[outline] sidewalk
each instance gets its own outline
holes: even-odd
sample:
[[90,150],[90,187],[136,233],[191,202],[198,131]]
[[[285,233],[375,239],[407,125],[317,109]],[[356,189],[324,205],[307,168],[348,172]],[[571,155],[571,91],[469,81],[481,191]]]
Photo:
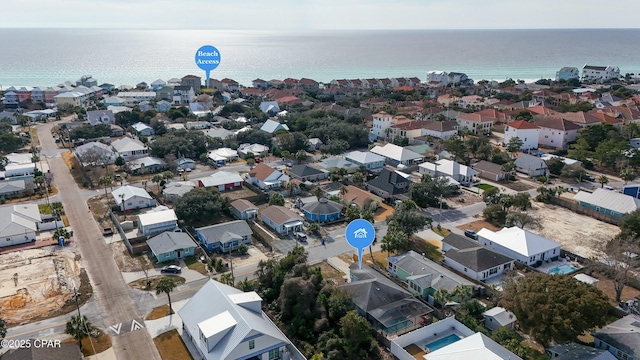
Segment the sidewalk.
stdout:
[[337,270],[340,271],[345,274],[343,277],[349,284],[350,282],[350,271],[349,264],[337,257],[331,257],[327,259],[327,263],[332,267]]
[[[180,265],[182,269],[181,274],[176,275],[184,278],[186,283],[207,278],[207,276],[203,275],[196,271],[192,270],[185,266],[184,262],[182,260]],[[146,276],[142,270],[137,272],[121,272],[123,278],[127,284],[133,281],[145,278]],[[159,276],[168,275],[170,276],[174,274],[165,274],[161,273],[160,269],[154,268],[147,271],[149,276],[150,277],[155,276]]]

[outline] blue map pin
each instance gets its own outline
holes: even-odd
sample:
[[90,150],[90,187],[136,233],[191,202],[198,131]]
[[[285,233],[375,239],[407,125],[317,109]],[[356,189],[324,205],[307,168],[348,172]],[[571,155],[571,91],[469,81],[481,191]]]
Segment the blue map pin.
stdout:
[[362,263],[363,249],[364,249],[372,244],[375,238],[375,230],[373,226],[369,221],[362,219],[357,219],[350,222],[347,227],[345,235],[348,243],[358,251],[358,258],[360,270],[362,267]]
[[220,52],[214,47],[210,45],[206,45],[199,48],[196,52],[195,56],[195,60],[196,64],[200,69],[205,70],[206,76],[206,82],[205,84],[207,88],[209,84],[210,71],[216,69],[220,63]]

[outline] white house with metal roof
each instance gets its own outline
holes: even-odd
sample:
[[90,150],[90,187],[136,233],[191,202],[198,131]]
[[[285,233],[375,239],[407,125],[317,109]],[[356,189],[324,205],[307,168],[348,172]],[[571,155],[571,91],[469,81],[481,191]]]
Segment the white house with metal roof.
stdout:
[[144,189],[128,185],[126,185],[112,191],[112,195],[116,204],[120,207],[121,211],[125,211],[134,209],[138,209],[152,207],[156,205],[156,200],[151,197]]
[[494,307],[482,313],[485,322],[484,324],[486,328],[493,332],[503,327],[510,327],[512,330],[516,321],[516,315],[502,307]]
[[133,158],[146,156],[148,152],[148,149],[141,141],[127,137],[117,140],[112,143],[112,147],[117,154],[128,160]]
[[379,155],[385,158],[387,162],[395,166],[400,164],[408,166],[416,165],[424,161],[424,156],[408,149],[398,146],[394,144],[389,143],[383,146],[376,146],[370,150],[371,152]]
[[289,131],[289,127],[285,124],[282,124],[276,121],[269,119],[262,125],[260,129],[261,131],[273,134],[278,131],[281,130]]
[[262,298],[255,292],[245,292],[210,279],[177,313],[182,320],[183,335],[186,341],[190,340],[197,350],[196,358],[210,360],[261,359],[306,360],[302,354],[269,318],[261,309]]
[[504,228],[499,231],[495,232],[485,228],[481,229],[477,234],[479,243],[527,265],[532,265],[544,261],[549,262],[557,259],[560,255],[561,244],[542,236],[514,226],[509,228]]
[[174,231],[177,227],[177,217],[173,209],[169,209],[165,207],[159,207],[144,214],[137,215],[138,230],[143,235],[151,235],[160,233],[166,231]]
[[226,190],[230,190],[242,188],[243,178],[237,173],[223,171],[219,171],[214,173],[209,176],[196,179],[192,180],[197,186],[202,187],[215,187],[221,192]]
[[154,135],[154,131],[153,128],[146,124],[141,122],[137,122],[131,126],[135,132],[136,133],[141,136],[150,136]]
[[0,219],[3,219],[0,223],[0,247],[15,245],[35,241],[37,233],[42,220],[37,204],[19,204],[17,205],[0,207]]
[[465,186],[470,186],[479,174],[479,172],[468,166],[460,164],[454,161],[446,159],[440,159],[434,163],[426,162],[419,165],[419,174],[427,174],[433,177],[440,177],[444,176],[452,178],[459,183]]
[[358,151],[353,151],[344,155],[345,159],[360,166],[363,166],[369,170],[373,170],[380,169],[384,167],[385,159],[383,156],[367,151],[366,152]]

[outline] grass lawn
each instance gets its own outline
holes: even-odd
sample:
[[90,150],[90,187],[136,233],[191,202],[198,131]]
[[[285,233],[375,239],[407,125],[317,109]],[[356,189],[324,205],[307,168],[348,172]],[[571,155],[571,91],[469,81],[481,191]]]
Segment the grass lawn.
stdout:
[[166,316],[169,312],[169,305],[167,304],[154,308],[145,318],[145,320],[154,320],[159,319]]
[[437,226],[432,228],[432,231],[441,236],[444,237],[448,236],[451,232],[448,229],[442,228],[439,230],[437,227]]
[[[389,257],[389,256],[386,251],[376,251],[378,252],[373,252],[373,262],[378,265],[378,266],[383,268],[386,269],[388,265],[386,258]],[[371,255],[367,248],[363,254],[363,263],[365,263],[369,261],[371,261]]]
[[485,191],[496,187],[489,184],[486,184],[482,183],[484,184],[480,184],[474,185],[474,186]]
[[420,254],[424,253],[426,257],[435,261],[443,261],[443,255],[437,247],[423,240],[416,237],[412,237],[409,241],[409,247]]
[[335,284],[344,284],[345,282],[344,278],[345,274],[335,269],[326,262],[321,262],[319,265],[323,278],[324,279],[328,280],[332,280]]
[[32,144],[34,146],[39,146],[40,144],[39,139],[37,133],[37,128],[30,128],[30,129],[29,133],[31,138]]
[[204,275],[207,275],[207,270],[206,265],[199,261],[196,257],[192,256],[185,258],[184,259],[185,265],[190,269],[198,272]]
[[89,356],[100,353],[106,350],[112,346],[110,336],[102,331],[100,336],[96,338],[91,337],[85,338],[81,340],[82,348],[82,352],[84,356]]
[[185,283],[185,279],[179,276],[150,276],[149,279],[151,281],[151,285],[150,289],[146,289],[146,278],[139,279],[129,283],[128,285],[136,289],[140,290],[144,290],[155,291],[156,287],[158,283],[162,278],[169,277],[173,279],[177,286]]
[[163,360],[194,360],[176,329],[164,333],[154,338],[153,340],[157,348],[160,355]]

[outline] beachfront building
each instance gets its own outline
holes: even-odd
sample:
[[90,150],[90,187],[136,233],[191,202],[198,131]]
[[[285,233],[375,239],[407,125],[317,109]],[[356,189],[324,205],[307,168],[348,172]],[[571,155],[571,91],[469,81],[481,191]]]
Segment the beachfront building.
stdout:
[[616,66],[606,65],[608,66],[597,66],[589,65],[585,64],[582,69],[581,81],[602,83],[614,79],[618,79],[620,76],[620,69]]
[[558,71],[556,73],[556,81],[568,80],[573,79],[579,79],[580,77],[580,71],[575,67],[563,67]]

